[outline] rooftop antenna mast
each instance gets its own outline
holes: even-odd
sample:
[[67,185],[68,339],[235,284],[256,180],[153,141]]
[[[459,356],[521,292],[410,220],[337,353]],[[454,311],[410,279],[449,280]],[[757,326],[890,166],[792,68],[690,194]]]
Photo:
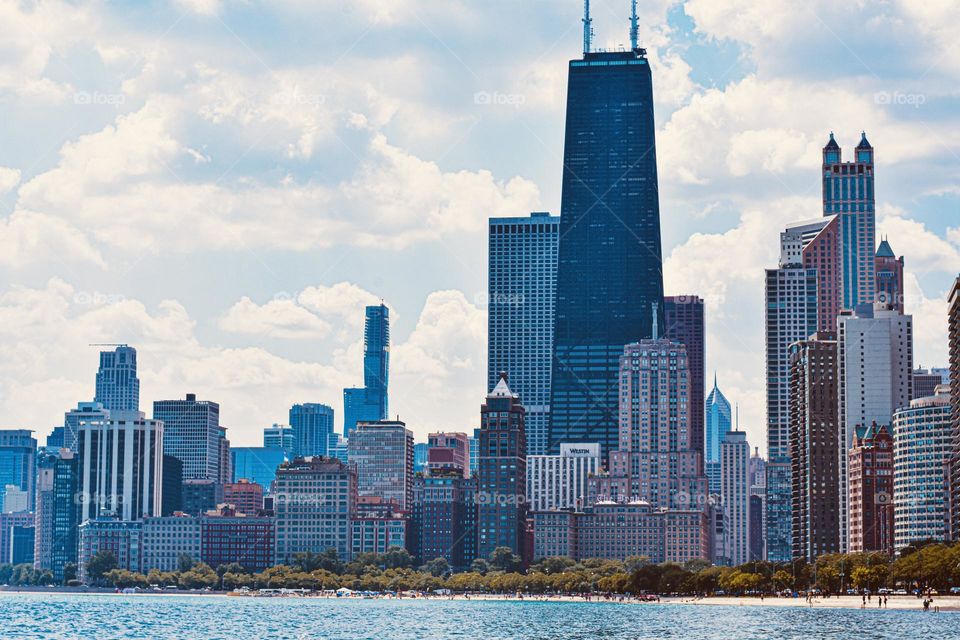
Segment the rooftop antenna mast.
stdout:
[[590,0],[584,0],[584,17],[582,20],[584,26],[583,29],[583,52],[585,55],[591,52],[591,44],[594,33],[592,27],[592,20],[590,16]]
[[659,340],[658,323],[658,303],[653,301],[652,306],[652,340]]
[[630,32],[631,50],[635,50],[639,47],[637,7],[637,0],[631,0],[631,5],[632,9],[631,16],[631,27]]

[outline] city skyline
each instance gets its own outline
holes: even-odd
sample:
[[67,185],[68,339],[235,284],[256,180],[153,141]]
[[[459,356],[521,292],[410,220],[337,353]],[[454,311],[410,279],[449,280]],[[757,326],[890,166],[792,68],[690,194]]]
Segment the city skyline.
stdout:
[[[212,2],[208,13],[147,7],[123,16],[110,8],[67,7],[57,16],[11,7],[12,25],[49,21],[53,35],[72,17],[89,26],[54,44],[41,65],[27,64],[29,47],[11,54],[16,73],[0,89],[11,100],[0,159],[3,213],[0,306],[13,351],[0,373],[0,403],[6,428],[30,428],[41,440],[78,401],[91,401],[92,341],[125,342],[139,349],[141,404],[194,392],[221,404],[233,444],[250,445],[294,403],[318,402],[338,408],[341,390],[362,380],[362,306],[387,301],[394,325],[391,418],[399,414],[419,438],[436,429],[470,431],[485,381],[485,237],[487,217],[558,213],[565,63],[579,56],[579,3],[570,1],[546,16],[533,8],[499,7],[510,26],[494,33],[488,7],[471,8],[482,28],[472,45],[457,20],[419,3],[375,13],[371,35],[365,35],[355,14],[335,15],[343,34],[296,51],[281,44],[296,18],[333,18],[323,9],[284,7],[285,26],[255,41],[261,9]],[[672,206],[663,223],[666,293],[703,295],[707,303],[707,370],[720,370],[728,397],[738,400],[749,441],[763,446],[765,418],[759,290],[763,267],[776,264],[769,238],[788,223],[818,216],[820,150],[830,130],[847,153],[865,131],[877,149],[877,237],[888,236],[906,257],[906,312],[916,317],[917,363],[944,367],[947,275],[957,265],[956,196],[950,189],[955,170],[949,94],[953,68],[937,62],[944,19],[906,15],[912,43],[887,35],[877,8],[778,7],[770,25],[833,25],[831,30],[803,40],[786,30],[772,39],[734,26],[728,9],[690,2],[640,6],[641,37],[653,64],[661,203]],[[593,3],[597,46],[614,48],[628,38],[623,3]],[[813,79],[793,62],[801,42],[839,60]],[[330,62],[356,41],[368,61],[392,62],[345,70]],[[179,80],[166,75],[185,55],[208,65]],[[396,178],[403,166],[414,172],[409,184],[436,194],[421,202]],[[811,110],[794,107],[815,89],[836,98]],[[236,200],[246,198],[279,219],[265,226]],[[210,213],[203,226],[177,214],[154,224],[174,208]],[[788,105],[755,112],[766,91],[783,95]],[[53,393],[42,408],[16,400],[41,388]],[[425,378],[442,392],[441,402],[414,392]],[[75,131],[46,125],[66,113],[75,116]],[[397,197],[379,200],[369,184],[376,179]],[[91,156],[104,159],[96,176],[82,173]],[[417,79],[399,87],[385,70]],[[257,139],[256,128],[276,130],[267,143]],[[147,185],[148,200],[137,196],[133,181]],[[373,98],[360,97],[363,82],[377,89]],[[303,216],[298,197],[310,203],[311,218]],[[209,187],[223,208],[200,196]],[[168,229],[193,229],[172,241]],[[237,97],[240,111],[231,111],[226,97]],[[866,73],[862,86],[841,85]]]

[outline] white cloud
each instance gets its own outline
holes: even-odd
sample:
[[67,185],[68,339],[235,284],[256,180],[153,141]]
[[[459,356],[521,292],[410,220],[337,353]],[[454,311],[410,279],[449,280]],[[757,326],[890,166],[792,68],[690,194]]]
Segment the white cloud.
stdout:
[[176,0],[176,4],[183,9],[190,12],[203,16],[215,16],[221,11],[223,3],[219,0]]
[[23,210],[18,210],[7,218],[0,218],[0,266],[4,265],[16,268],[38,263],[64,264],[76,262],[89,262],[101,267],[106,266],[100,253],[79,230],[68,222],[52,216]]
[[322,338],[329,334],[331,328],[329,324],[291,300],[273,300],[263,305],[258,305],[246,296],[234,304],[219,321],[218,325],[222,330],[234,333],[249,334],[291,339]]
[[21,173],[19,169],[0,167],[0,195],[6,193],[19,184],[21,177]]
[[907,271],[919,273],[930,272],[956,272],[960,267],[960,240],[948,232],[946,240],[931,231],[922,223],[907,217],[903,210],[889,205],[879,207],[877,223],[877,233],[881,236],[888,236],[893,250],[899,255],[905,255],[905,267]]

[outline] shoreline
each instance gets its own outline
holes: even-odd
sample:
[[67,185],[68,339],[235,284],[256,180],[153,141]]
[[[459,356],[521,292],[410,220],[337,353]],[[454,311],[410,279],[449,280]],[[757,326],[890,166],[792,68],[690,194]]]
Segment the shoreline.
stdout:
[[[828,598],[814,598],[810,603],[803,598],[766,597],[762,600],[757,597],[734,597],[730,596],[702,597],[678,596],[664,597],[658,602],[646,602],[630,598],[605,598],[601,596],[593,596],[588,599],[581,596],[533,595],[529,596],[481,594],[434,595],[414,597],[374,597],[315,595],[304,596],[296,595],[273,596],[250,593],[178,591],[166,592],[147,591],[136,593],[118,593],[112,590],[14,589],[8,587],[0,589],[0,595],[103,596],[134,597],[225,597],[360,601],[370,599],[402,602],[409,601],[543,602],[558,603],[693,606],[762,607],[891,611],[923,611],[922,600],[913,596],[889,596],[886,607],[879,607],[877,598],[873,597],[864,607],[860,596],[836,596]],[[945,612],[960,612],[960,596],[935,596],[928,613]]]

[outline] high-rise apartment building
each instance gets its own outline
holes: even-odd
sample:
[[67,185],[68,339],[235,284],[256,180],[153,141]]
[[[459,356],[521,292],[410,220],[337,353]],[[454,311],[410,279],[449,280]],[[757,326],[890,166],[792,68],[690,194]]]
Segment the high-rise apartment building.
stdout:
[[949,386],[941,385],[934,396],[912,399],[909,407],[900,408],[894,415],[893,430],[893,459],[894,549],[898,551],[912,543],[930,540],[946,540],[949,498],[945,479],[952,452],[952,424]]
[[163,452],[180,460],[183,464],[183,479],[209,479],[214,480],[220,478],[221,460],[220,444],[219,403],[197,399],[195,394],[187,393],[184,400],[162,400],[153,402],[153,419],[163,422]]
[[863,134],[854,152],[854,161],[842,162],[841,149],[831,132],[830,138],[823,150],[822,179],[823,205],[824,215],[835,215],[839,217],[841,302],[842,308],[850,310],[861,304],[874,304],[876,284],[875,267],[876,234],[875,225],[874,160],[874,150]]
[[26,493],[27,501],[27,510],[32,511],[35,495],[37,441],[32,435],[32,431],[24,429],[15,429],[11,430],[0,430],[0,505],[3,504],[8,487]]
[[960,540],[960,277],[956,277],[948,299],[949,371],[950,375],[951,414],[953,437],[953,452],[950,468],[950,540]]
[[140,384],[137,374],[137,353],[135,349],[126,345],[119,345],[112,351],[100,351],[100,362],[98,371],[96,375],[96,382],[94,402],[98,402],[109,411],[139,411],[139,392]]
[[470,477],[470,452],[469,439],[466,433],[460,432],[438,432],[428,434],[426,469],[432,473],[442,469],[453,469],[459,471],[463,477]]
[[839,518],[839,450],[837,344],[835,333],[817,333],[809,339],[795,342],[790,348],[790,456],[792,467],[792,535],[793,557],[812,563],[821,555],[839,552],[840,541]]
[[64,566],[68,563],[76,563],[78,539],[77,534],[81,506],[77,499],[78,461],[75,451],[63,450],[56,453],[48,453],[39,464],[35,521],[34,565],[36,569],[51,570],[55,580],[62,581],[64,577]]
[[721,454],[721,494],[724,513],[723,522],[725,559],[729,566],[737,566],[750,560],[750,513],[749,470],[750,448],[743,431],[730,431],[725,434],[720,444]]
[[329,436],[334,433],[334,410],[327,405],[316,403],[294,404],[289,411],[289,422],[294,438],[294,455],[302,457],[315,456],[327,456],[329,447]]
[[525,556],[526,520],[527,513],[526,496],[526,442],[524,424],[525,411],[519,396],[508,387],[506,374],[502,374],[497,384],[487,396],[486,401],[481,407],[481,425],[478,433],[479,445],[478,493],[476,497],[478,506],[477,519],[478,524],[477,555],[486,559],[497,547],[507,547],[520,556]]
[[836,320],[841,311],[840,224],[839,217],[831,216],[790,224],[781,234],[781,246],[780,267],[800,267],[807,270],[815,270],[817,282],[816,306],[817,312],[817,330],[823,332],[836,332]]
[[274,497],[274,508],[276,516],[276,564],[289,563],[295,554],[301,552],[319,553],[334,548],[341,560],[349,560],[351,552],[351,517],[356,512],[357,498],[357,477],[355,468],[334,459],[314,457],[286,462],[277,470]]
[[889,432],[895,411],[908,405],[912,388],[913,352],[912,317],[900,314],[881,303],[870,305],[860,305],[852,313],[844,312],[838,320],[839,425],[840,429],[839,455],[841,552],[847,552],[850,527],[847,520],[848,514],[853,518],[846,499],[851,494],[849,472],[847,468],[848,452],[852,447],[856,429],[878,425],[886,426]]
[[698,295],[683,295],[664,297],[664,337],[683,343],[686,349],[689,373],[690,399],[692,409],[689,414],[691,439],[691,448],[701,453],[701,458],[706,462],[705,442],[704,413],[696,409],[704,405],[705,383],[705,328],[704,301]]
[[569,62],[555,315],[554,350],[550,408],[550,453],[557,453],[560,443],[600,442],[603,457],[619,445],[619,364],[625,345],[663,333],[663,286],[652,77],[645,49],[635,47],[628,51],[585,52],[583,58]]
[[868,426],[856,426],[852,445],[848,452],[849,486],[848,502],[849,516],[847,546],[850,553],[877,551],[893,554],[894,549],[893,440],[888,426],[875,424]]
[[711,494],[720,494],[720,445],[725,434],[731,430],[732,422],[732,416],[731,405],[722,392],[718,388],[716,375],[715,374],[714,387],[706,399],[705,410],[705,470],[709,483],[709,490]]
[[548,432],[553,350],[554,321],[560,218],[545,212],[533,212],[527,218],[516,217],[490,218],[489,224],[487,389],[492,389],[496,385],[501,371],[509,371],[513,389],[525,402],[528,451],[531,455],[547,454],[550,447]]
[[884,237],[875,253],[876,302],[885,303],[903,315],[905,298],[904,287],[904,260],[902,256],[898,258],[892,249],[888,241]]
[[445,558],[452,568],[459,570],[467,569],[476,557],[476,543],[477,537],[476,522],[477,504],[475,500],[477,482],[476,478],[464,478],[457,469],[437,469],[416,482],[412,524],[416,539],[412,541],[416,557],[422,564],[439,557]]
[[81,422],[78,437],[78,488],[82,497],[80,521],[93,520],[102,515],[109,515],[125,521],[135,520],[149,516],[160,516],[162,505],[163,422],[156,420],[147,420],[142,412],[111,411],[110,418]]
[[403,422],[382,420],[375,422],[359,422],[352,431],[348,443],[348,461],[357,469],[357,484],[359,496],[375,496],[394,505],[400,512],[412,509],[414,439],[413,434]]

